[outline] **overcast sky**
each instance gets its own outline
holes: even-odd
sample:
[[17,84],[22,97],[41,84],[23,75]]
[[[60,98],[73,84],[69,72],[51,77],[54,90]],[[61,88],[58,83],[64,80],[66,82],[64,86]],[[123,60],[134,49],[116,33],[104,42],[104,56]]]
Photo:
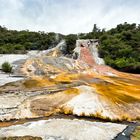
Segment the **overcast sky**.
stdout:
[[28,29],[34,31],[57,32],[65,34],[72,33],[88,32],[92,30],[94,24],[97,24],[98,27],[108,29],[117,25],[117,24],[126,22],[131,23],[140,23],[140,0],[0,0],[0,25],[4,26],[10,29],[23,30]]

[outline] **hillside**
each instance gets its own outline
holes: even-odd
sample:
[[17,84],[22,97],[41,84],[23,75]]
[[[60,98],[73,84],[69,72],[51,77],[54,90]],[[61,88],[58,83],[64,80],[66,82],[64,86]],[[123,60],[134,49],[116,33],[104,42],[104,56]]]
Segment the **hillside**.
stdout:
[[62,39],[66,40],[66,45],[64,49],[63,47],[63,53],[68,55],[73,53],[73,49],[75,48],[75,44],[77,39],[99,39],[100,44],[98,48],[99,48],[99,52],[100,56],[104,59],[106,64],[118,70],[133,73],[140,73],[140,26],[135,24],[131,24],[125,23],[124,24],[120,24],[115,28],[111,29],[107,31],[104,29],[99,29],[95,24],[92,31],[88,33],[84,33],[65,35],[53,33],[38,32],[22,31],[17,31],[9,30],[3,27],[0,27],[0,53],[2,54],[15,53],[25,53],[29,50],[44,50],[52,48],[58,44]]

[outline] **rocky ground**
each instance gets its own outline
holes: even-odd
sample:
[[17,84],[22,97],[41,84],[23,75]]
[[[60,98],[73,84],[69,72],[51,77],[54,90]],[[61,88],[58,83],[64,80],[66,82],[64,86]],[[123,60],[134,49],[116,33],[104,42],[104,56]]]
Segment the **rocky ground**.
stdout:
[[[24,76],[24,79],[15,79],[15,82],[9,81],[5,84],[4,80],[0,82],[2,85],[0,88],[0,120],[2,121],[0,124],[0,135],[1,139],[6,139],[6,137],[17,139],[25,138],[26,139],[43,139],[48,140],[52,139],[65,140],[109,140],[113,139],[120,140],[129,140],[131,134],[139,124],[138,122],[140,117],[140,82],[139,75],[136,75],[119,72],[105,65],[103,60],[98,56],[97,43],[92,40],[78,40],[75,52],[78,54],[76,59],[68,58],[63,56],[59,48],[64,42],[62,42],[54,49],[40,53],[37,55],[33,55],[20,64],[15,71],[15,74]],[[29,120],[35,118],[38,120]],[[84,117],[84,119],[80,119],[80,117]],[[67,118],[69,115],[73,116]],[[58,118],[54,116],[60,116]]]

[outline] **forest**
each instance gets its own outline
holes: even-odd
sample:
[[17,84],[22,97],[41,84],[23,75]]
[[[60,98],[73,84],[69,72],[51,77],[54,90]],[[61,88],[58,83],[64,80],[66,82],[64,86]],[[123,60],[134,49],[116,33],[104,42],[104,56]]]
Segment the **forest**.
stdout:
[[71,54],[73,51],[77,39],[99,39],[99,51],[100,57],[104,58],[106,64],[116,69],[127,72],[136,73],[140,73],[140,25],[134,24],[136,23],[130,24],[126,22],[125,23],[117,25],[116,27],[109,30],[101,29],[95,24],[94,23],[93,29],[92,31],[88,33],[84,33],[74,34],[64,35],[52,32],[48,33],[42,32],[33,32],[26,30],[23,31],[9,30],[7,28],[0,26],[0,54],[10,54],[15,53],[13,54],[25,53],[29,50],[44,50],[52,48],[56,46],[62,39],[66,39],[65,54]]

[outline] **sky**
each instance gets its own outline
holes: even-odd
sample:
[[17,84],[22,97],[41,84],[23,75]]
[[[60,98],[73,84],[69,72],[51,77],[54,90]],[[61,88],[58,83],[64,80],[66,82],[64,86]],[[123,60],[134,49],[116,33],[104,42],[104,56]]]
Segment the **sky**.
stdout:
[[96,24],[100,29],[104,28],[107,30],[114,27],[118,24],[126,22],[131,23],[135,23],[140,24],[140,0],[0,0],[0,25],[5,27],[9,29],[18,30],[26,30],[35,31],[54,32],[66,34],[88,32],[92,31],[93,25]]

